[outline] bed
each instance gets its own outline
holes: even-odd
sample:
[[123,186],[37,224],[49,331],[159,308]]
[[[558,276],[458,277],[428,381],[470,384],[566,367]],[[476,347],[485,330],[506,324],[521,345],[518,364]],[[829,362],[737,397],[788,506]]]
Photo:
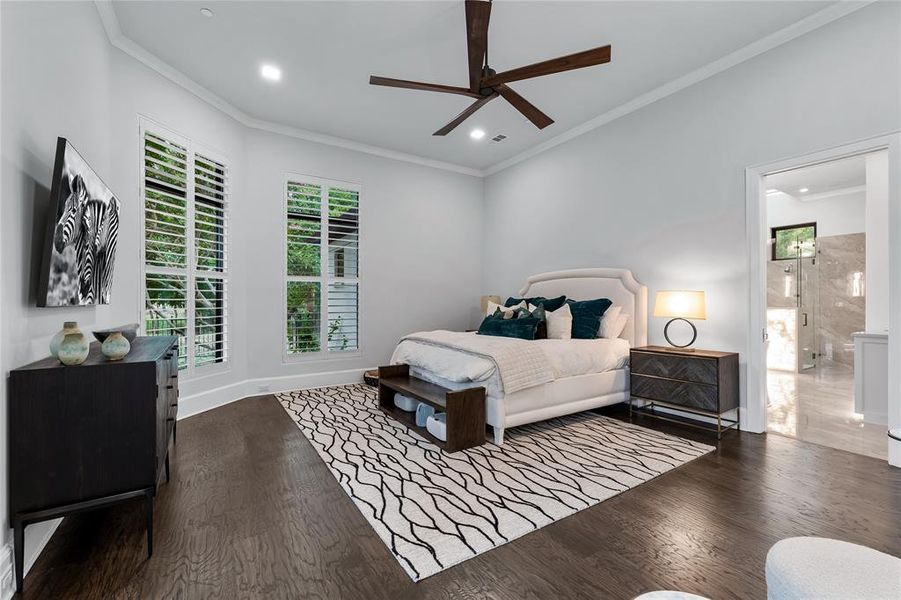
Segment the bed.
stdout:
[[[626,401],[629,397],[628,355],[631,347],[647,345],[647,288],[636,281],[629,269],[589,268],[544,273],[529,277],[519,293],[520,297],[542,296],[551,298],[563,295],[575,300],[608,298],[630,317],[619,339],[522,341],[456,332],[431,332],[407,336],[397,345],[391,364],[409,364],[411,375],[451,389],[459,389],[481,385],[486,388],[486,420],[493,430],[495,444],[502,445],[504,429]],[[519,371],[509,364],[515,356],[522,362]],[[473,350],[473,344],[477,340],[482,345]]]

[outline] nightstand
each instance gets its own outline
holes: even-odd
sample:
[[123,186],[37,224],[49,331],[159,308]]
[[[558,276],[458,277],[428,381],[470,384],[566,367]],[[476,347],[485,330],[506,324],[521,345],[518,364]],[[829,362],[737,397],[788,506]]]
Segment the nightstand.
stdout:
[[[631,385],[630,418],[633,411],[662,419],[666,419],[716,432],[718,440],[724,431],[739,427],[739,377],[738,354],[734,353],[700,350],[689,350],[656,346],[645,346],[632,349],[630,355],[630,381]],[[672,418],[654,409],[659,406],[680,413],[717,419],[715,425],[702,422],[695,424]],[[736,419],[726,419],[722,415],[736,409]],[[634,400],[644,401],[641,406],[635,406]]]

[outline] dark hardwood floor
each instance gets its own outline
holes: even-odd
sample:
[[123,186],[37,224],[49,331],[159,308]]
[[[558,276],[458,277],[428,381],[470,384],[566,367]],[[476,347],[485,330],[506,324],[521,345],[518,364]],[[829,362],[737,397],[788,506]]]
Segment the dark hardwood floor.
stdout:
[[[157,497],[154,557],[145,559],[143,509],[139,501],[66,518],[27,577],[25,598],[413,598],[605,599],[628,598],[653,589],[677,589],[717,598],[765,598],[764,561],[768,548],[781,538],[799,535],[833,536],[901,556],[901,472],[878,460],[776,436],[727,433],[717,451],[607,501],[417,583],[411,582],[272,395],[246,399],[182,421],[172,457],[172,478]],[[638,423],[713,444],[711,435],[647,418]],[[602,412],[623,419],[624,409],[615,407]]]

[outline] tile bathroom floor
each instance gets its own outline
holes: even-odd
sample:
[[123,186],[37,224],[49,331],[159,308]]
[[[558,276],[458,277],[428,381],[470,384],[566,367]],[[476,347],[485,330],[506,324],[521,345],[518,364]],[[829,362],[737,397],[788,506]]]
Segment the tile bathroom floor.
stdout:
[[854,412],[854,390],[853,367],[829,361],[815,368],[799,373],[768,369],[768,392],[767,431],[805,441],[887,460],[887,429],[885,425],[864,422],[862,416]]

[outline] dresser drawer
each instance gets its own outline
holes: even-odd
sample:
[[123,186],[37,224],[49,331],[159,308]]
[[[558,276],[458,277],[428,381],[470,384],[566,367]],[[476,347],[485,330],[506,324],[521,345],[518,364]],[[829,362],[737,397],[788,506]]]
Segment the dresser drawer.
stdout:
[[670,355],[637,351],[632,351],[630,368],[632,373],[676,379],[684,381],[711,384],[717,384],[718,373],[717,360],[710,358],[689,358],[684,355]]
[[695,409],[718,412],[718,387],[714,385],[696,383],[646,376],[632,372],[631,378],[631,394],[642,399],[654,400]]

